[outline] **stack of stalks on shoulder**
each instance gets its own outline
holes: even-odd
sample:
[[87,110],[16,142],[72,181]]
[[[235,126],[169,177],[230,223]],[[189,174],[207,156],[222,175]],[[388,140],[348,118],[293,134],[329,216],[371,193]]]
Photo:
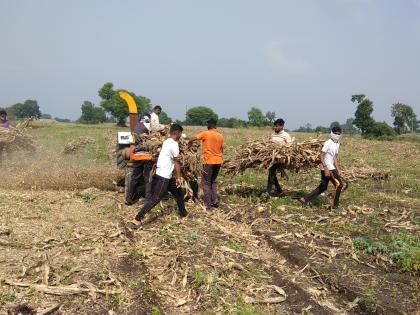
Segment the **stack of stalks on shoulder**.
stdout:
[[[189,145],[189,141],[183,138],[180,138],[179,142],[181,170],[183,179],[183,187],[187,189],[188,193],[190,190],[189,182],[196,181],[198,177],[202,170],[200,143],[195,142]],[[167,132],[166,132],[153,132],[149,134],[137,135],[134,136],[141,138],[142,148],[146,151],[151,153],[155,162],[157,161],[163,142],[168,138]]]
[[323,144],[322,140],[316,139],[312,139],[301,142],[293,142],[287,145],[282,145],[265,138],[260,140],[250,141],[238,148],[235,155],[224,163],[223,167],[226,173],[235,175],[244,172],[247,168],[258,169],[268,169],[275,164],[280,164],[283,171],[288,170],[297,172],[313,168],[318,166],[320,162],[319,157]]

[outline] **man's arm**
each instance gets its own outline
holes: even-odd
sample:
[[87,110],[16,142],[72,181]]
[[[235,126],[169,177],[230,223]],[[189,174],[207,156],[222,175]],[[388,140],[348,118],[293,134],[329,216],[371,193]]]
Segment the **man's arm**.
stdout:
[[330,171],[327,167],[325,160],[325,152],[321,152],[320,157],[321,163],[324,169],[324,173],[326,177],[330,177],[331,176],[331,172]]
[[180,187],[182,183],[181,184],[181,179],[182,175],[181,174],[181,170],[180,157],[178,156],[174,158],[175,166],[175,171],[176,183],[177,187]]
[[338,160],[338,156],[337,155],[334,159],[334,165],[336,169],[339,176],[341,176],[341,171]]

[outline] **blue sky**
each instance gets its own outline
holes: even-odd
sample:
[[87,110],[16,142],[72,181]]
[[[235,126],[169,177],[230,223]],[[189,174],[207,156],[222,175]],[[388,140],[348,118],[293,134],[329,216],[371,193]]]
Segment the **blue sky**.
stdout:
[[0,0],[0,106],[8,106],[29,98],[38,100],[42,111],[56,116],[77,119],[80,115],[80,107],[84,99],[99,103],[97,91],[107,81],[113,82],[116,88],[124,88],[150,98],[154,104],[161,104],[170,116],[183,120],[186,108],[198,105],[208,105],[221,116],[245,118],[250,107],[257,106],[266,111],[275,111],[278,117],[284,117],[289,128],[295,128],[308,122],[314,125],[326,125],[335,120],[343,121],[354,114],[355,106],[350,102],[351,94],[363,93],[373,100],[375,119],[391,122],[390,105],[398,101],[410,104],[420,116],[420,0],[224,0],[203,1],[195,0],[114,1],[82,0]]

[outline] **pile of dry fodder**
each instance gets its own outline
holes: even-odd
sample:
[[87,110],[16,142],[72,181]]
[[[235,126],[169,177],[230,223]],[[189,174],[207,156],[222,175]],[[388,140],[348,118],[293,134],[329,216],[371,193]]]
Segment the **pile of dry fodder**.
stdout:
[[316,139],[312,139],[301,142],[293,142],[289,145],[281,145],[265,138],[257,140],[250,141],[242,145],[236,149],[236,153],[233,157],[226,161],[223,167],[226,173],[231,174],[236,174],[244,172],[247,168],[260,169],[268,169],[275,164],[280,164],[282,170],[289,170],[297,172],[315,167],[319,165],[319,157],[321,149],[323,145],[323,141]]
[[[185,184],[192,181],[197,180],[197,176],[201,173],[202,169],[201,154],[200,145],[197,141],[191,144],[190,145],[188,140],[181,138],[179,141],[181,170],[183,179],[187,182]],[[153,155],[155,161],[157,161],[158,156],[162,146],[163,141],[167,140],[167,132],[160,133],[151,133],[147,135],[136,135],[136,137],[140,137],[142,143],[142,147]]]
[[93,144],[95,143],[95,139],[91,137],[82,136],[78,137],[78,138],[67,143],[64,147],[63,153],[66,154],[71,154],[75,153],[81,148],[89,144]]
[[381,171],[369,166],[365,166],[363,167],[346,167],[341,170],[342,171],[342,175],[347,182],[352,182],[360,179],[363,180],[367,179],[384,180],[389,180],[390,178],[390,172],[388,171]]
[[28,129],[29,125],[33,118],[27,119],[17,124],[17,126],[13,128],[0,128],[0,147],[4,148],[7,151],[15,151],[23,149],[34,149],[33,139],[26,133]]

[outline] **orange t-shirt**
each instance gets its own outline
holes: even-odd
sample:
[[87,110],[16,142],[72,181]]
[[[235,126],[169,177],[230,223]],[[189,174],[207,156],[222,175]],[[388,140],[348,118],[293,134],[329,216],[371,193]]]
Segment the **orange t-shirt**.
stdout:
[[203,157],[205,164],[222,164],[223,162],[222,155],[224,139],[222,135],[218,131],[217,129],[209,129],[211,130],[201,132],[195,137],[199,140],[202,141]]

